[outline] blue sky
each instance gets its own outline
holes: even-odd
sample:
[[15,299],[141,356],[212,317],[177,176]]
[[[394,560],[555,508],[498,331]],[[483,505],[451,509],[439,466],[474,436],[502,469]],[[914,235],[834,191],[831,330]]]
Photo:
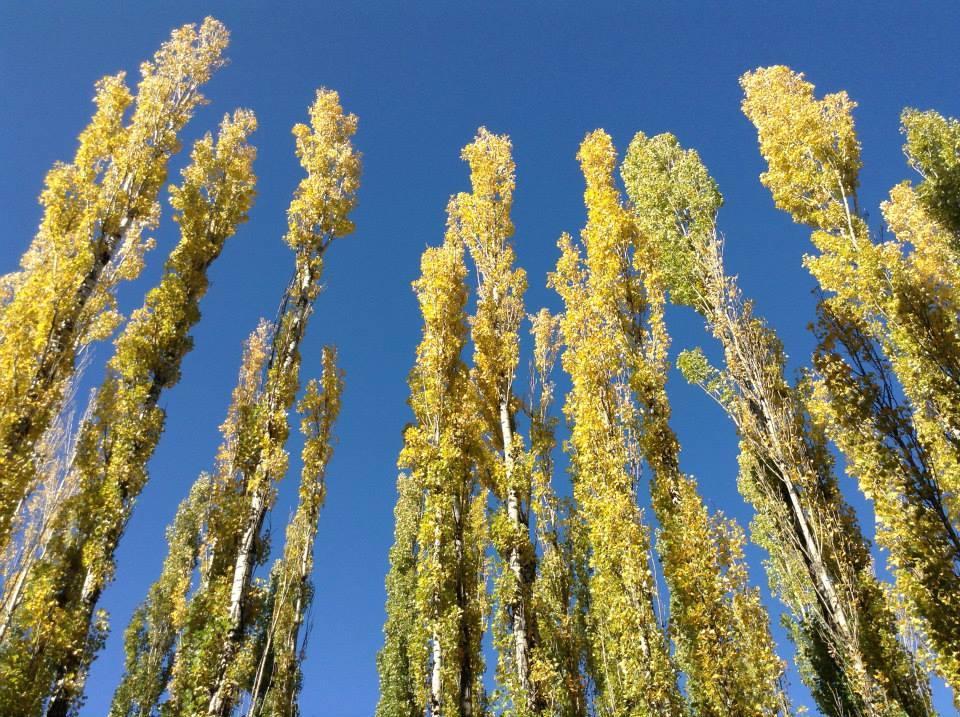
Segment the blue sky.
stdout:
[[[326,283],[304,344],[305,375],[317,373],[321,345],[334,342],[339,348],[347,386],[316,551],[316,590],[302,701],[304,715],[370,716],[376,700],[375,654],[381,643],[383,583],[391,537],[396,457],[408,416],[406,383],[421,325],[411,287],[423,248],[442,239],[446,198],[469,185],[459,151],[481,124],[513,138],[518,173],[514,216],[518,259],[529,274],[528,308],[558,308],[558,298],[544,286],[561,231],[578,232],[583,223],[582,182],[574,156],[584,133],[603,126],[623,151],[635,131],[675,133],[683,144],[697,148],[726,196],[720,222],[727,235],[727,266],[784,339],[794,370],[806,364],[813,344],[806,327],[813,317],[812,280],[801,265],[809,233],[776,210],[757,178],[763,168],[753,128],[739,111],[739,75],[759,65],[786,64],[805,72],[821,93],[845,88],[860,105],[855,115],[865,158],[860,199],[876,225],[879,203],[893,184],[911,175],[902,157],[897,115],[907,104],[960,117],[960,6],[954,3],[591,3],[589,8],[569,3],[352,3],[18,2],[0,3],[0,213],[8,224],[0,250],[0,272],[13,271],[40,218],[36,198],[50,164],[72,156],[76,136],[90,116],[93,82],[122,68],[131,75],[176,26],[213,14],[231,29],[230,63],[205,89],[212,103],[199,112],[184,134],[185,147],[237,105],[252,108],[259,117],[258,197],[249,223],[241,228],[211,272],[212,283],[180,384],[161,399],[168,412],[167,430],[150,466],[151,477],[118,554],[118,578],[102,600],[112,616],[113,634],[91,673],[85,715],[104,714],[122,667],[122,630],[164,559],[164,528],[199,471],[210,467],[239,362],[241,342],[262,316],[273,316],[293,260],[282,241],[286,206],[300,176],[290,132],[321,85],[339,90],[345,107],[361,117],[356,143],[365,156],[356,235],[333,245],[327,264]],[[696,474],[708,503],[746,523],[751,515],[736,491],[736,438],[720,410],[676,376],[669,386],[685,471]],[[142,279],[121,290],[124,309],[137,307],[178,237],[164,199],[164,220]],[[708,341],[700,321],[687,310],[669,312],[675,351]],[[296,459],[271,523],[278,543],[290,510],[298,465]],[[872,516],[849,479],[842,486],[861,512],[865,532],[872,534]],[[767,595],[759,550],[750,548],[751,576]],[[85,384],[97,384],[108,345],[99,349]],[[797,703],[813,704],[794,673],[791,689]],[[950,715],[947,693],[937,686],[937,704]],[[777,627],[781,655],[789,659],[792,649]]]

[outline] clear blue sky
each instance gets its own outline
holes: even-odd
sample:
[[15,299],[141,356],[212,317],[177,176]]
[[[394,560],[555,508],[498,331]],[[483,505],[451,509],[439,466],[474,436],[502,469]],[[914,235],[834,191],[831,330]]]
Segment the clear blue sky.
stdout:
[[[622,151],[634,133],[670,131],[699,151],[727,198],[722,215],[729,269],[783,337],[795,369],[807,362],[813,344],[805,326],[813,318],[812,281],[800,264],[809,233],[776,210],[757,178],[762,169],[754,130],[740,112],[739,75],[761,64],[787,64],[806,73],[822,92],[846,88],[860,106],[856,114],[864,156],[861,202],[876,223],[877,205],[891,185],[909,176],[898,135],[898,113],[906,104],[960,116],[960,6],[955,3],[688,3],[618,3],[585,9],[570,3],[344,3],[26,2],[8,0],[0,5],[0,210],[7,227],[0,249],[0,272],[13,271],[39,220],[36,199],[44,174],[54,161],[72,157],[76,136],[90,116],[93,82],[122,68],[132,75],[174,27],[213,14],[231,29],[230,63],[205,89],[212,103],[201,110],[185,132],[185,146],[237,105],[254,109],[259,117],[258,197],[251,216],[212,270],[212,284],[181,383],[163,397],[168,427],[150,467],[151,477],[119,552],[118,578],[102,600],[112,616],[113,634],[91,673],[85,715],[104,715],[122,666],[122,630],[159,569],[165,550],[163,529],[199,471],[210,467],[244,339],[260,316],[273,316],[293,259],[281,241],[290,193],[301,177],[290,133],[321,84],[339,90],[345,107],[361,117],[356,143],[365,155],[356,234],[331,249],[323,292],[303,348],[306,375],[316,373],[322,343],[338,344],[348,383],[317,545],[316,592],[302,700],[304,716],[368,717],[376,702],[375,654],[381,643],[383,583],[391,537],[396,457],[408,415],[405,380],[419,336],[419,314],[410,288],[423,247],[441,241],[447,197],[467,187],[467,173],[458,153],[480,124],[513,137],[517,167],[515,217],[518,259],[530,274],[529,309],[559,304],[544,282],[557,257],[556,238],[583,226],[582,182],[574,156],[584,133],[600,126],[609,131]],[[707,399],[675,377],[670,386],[685,471],[695,473],[710,504],[747,523],[750,514],[735,489],[736,439],[725,419]],[[144,277],[120,294],[126,311],[138,304],[177,237],[164,199],[164,219]],[[706,341],[700,321],[686,311],[670,311],[675,351]],[[290,509],[299,466],[296,459],[271,523],[278,543]],[[860,509],[865,531],[872,535],[872,516],[846,477],[845,490]],[[751,576],[767,595],[759,550],[750,549]],[[791,689],[798,703],[812,704],[794,673]],[[944,689],[936,688],[942,714],[952,713]],[[781,655],[789,659],[792,649],[777,627]],[[101,368],[95,363],[86,383],[98,382]]]

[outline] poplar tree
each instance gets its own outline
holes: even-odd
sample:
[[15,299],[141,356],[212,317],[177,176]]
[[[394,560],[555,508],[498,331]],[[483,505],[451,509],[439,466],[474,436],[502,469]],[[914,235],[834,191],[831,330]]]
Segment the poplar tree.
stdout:
[[432,717],[469,717],[485,713],[481,641],[486,610],[484,550],[486,534],[486,491],[480,488],[477,465],[480,454],[480,419],[462,355],[467,337],[465,307],[468,291],[462,245],[453,225],[454,207],[448,209],[450,220],[443,246],[425,250],[421,263],[421,276],[414,285],[424,320],[423,334],[410,380],[411,392],[410,403],[416,421],[406,429],[399,464],[422,493],[422,512],[416,535],[415,624],[408,650],[416,697],[415,708],[420,714],[427,710]]
[[385,582],[386,592],[386,620],[383,628],[384,643],[376,658],[379,680],[379,697],[375,713],[376,717],[422,717],[426,706],[421,702],[423,693],[418,681],[423,672],[416,663],[425,657],[418,642],[421,632],[417,603],[417,567],[420,550],[418,542],[419,527],[423,516],[424,494],[411,474],[400,472],[397,481],[397,500],[394,510],[394,540],[389,552],[389,567]]
[[168,709],[177,714],[203,713],[219,717],[229,716],[255,667],[255,630],[265,595],[262,587],[253,583],[254,571],[267,554],[267,537],[263,535],[263,521],[275,501],[276,485],[287,470],[286,442],[289,432],[288,414],[299,386],[300,357],[299,348],[319,292],[325,253],[334,240],[352,233],[354,226],[348,215],[355,208],[361,158],[352,145],[358,118],[343,112],[337,92],[321,88],[309,110],[310,125],[298,124],[293,128],[297,155],[307,174],[297,188],[288,210],[288,230],[284,239],[295,255],[295,271],[285,292],[253,409],[241,420],[237,432],[237,451],[232,460],[219,466],[212,497],[217,509],[200,549],[208,556],[202,568],[200,586],[190,599],[187,620],[178,644],[169,687]]
[[150,588],[146,598],[136,609],[125,632],[124,639],[125,660],[123,677],[115,692],[109,713],[111,717],[151,717],[169,679],[175,642],[183,622],[189,588],[197,567],[202,530],[209,516],[211,477],[203,474],[194,484],[188,496],[178,507],[173,524],[167,530],[168,552],[163,564],[160,577]]
[[560,717],[586,717],[588,709],[584,666],[587,654],[586,623],[589,601],[586,591],[586,554],[580,517],[572,501],[559,499],[551,485],[554,469],[553,452],[556,446],[555,429],[558,420],[550,414],[556,388],[551,376],[561,349],[560,318],[543,309],[530,318],[534,345],[531,384],[530,435],[532,463],[532,501],[536,515],[536,539],[541,552],[531,598],[534,613],[537,617],[537,642],[532,652],[531,678],[536,686],[543,713]]
[[[222,437],[213,474],[202,474],[194,484],[187,499],[179,507],[173,524],[168,530],[168,553],[159,576],[134,614],[125,634],[125,671],[111,704],[110,717],[147,717],[155,714],[171,678],[181,633],[191,627],[201,628],[205,617],[196,610],[196,602],[189,593],[195,573],[199,567],[201,590],[210,584],[209,575],[218,555],[209,549],[211,541],[205,541],[206,536],[223,529],[225,539],[230,538],[222,526],[237,525],[237,499],[229,503],[225,500],[225,486],[231,479],[234,469],[251,451],[249,426],[254,417],[262,385],[264,369],[269,356],[272,325],[262,320],[246,341],[238,377],[226,418],[220,429]],[[197,626],[189,623],[199,617]]]
[[[662,201],[663,175],[650,176],[650,168],[643,163],[646,138],[641,134],[633,141],[622,169],[626,185],[641,204],[633,203],[639,229],[632,255],[633,268],[639,279],[638,291],[628,297],[633,320],[629,327],[630,384],[640,408],[639,433],[641,451],[652,472],[653,507],[659,523],[657,545],[670,595],[670,625],[676,649],[676,661],[687,677],[686,692],[696,714],[754,716],[790,714],[782,683],[784,667],[776,654],[767,619],[757,591],[749,586],[743,554],[743,533],[734,521],[709,514],[698,491],[695,479],[680,472],[679,443],[670,426],[670,406],[666,391],[670,338],[664,322],[665,293],[673,266],[661,256],[656,236],[664,231],[657,224],[665,211],[683,215],[683,209]],[[656,214],[647,213],[647,204],[660,200]]]
[[492,519],[491,537],[500,562],[493,595],[498,615],[495,619],[495,642],[499,655],[497,673],[509,713],[518,715],[537,714],[542,708],[537,686],[531,678],[532,656],[537,640],[536,616],[531,602],[536,571],[536,552],[530,530],[531,500],[531,462],[516,422],[521,405],[513,390],[519,362],[519,329],[524,316],[525,272],[515,267],[511,237],[514,231],[510,215],[515,179],[510,140],[481,128],[474,141],[463,149],[462,157],[470,166],[472,192],[458,194],[454,201],[456,227],[477,269],[477,307],[470,326],[475,355],[470,377],[477,393],[489,458],[489,485],[499,505]]
[[632,307],[642,291],[629,260],[636,237],[634,224],[622,205],[614,179],[616,152],[609,136],[599,129],[587,135],[577,155],[586,181],[587,224],[582,233],[582,249],[566,234],[560,240],[561,257],[550,281],[565,303],[560,332],[565,346],[562,362],[572,384],[564,409],[572,431],[569,443],[575,497],[584,525],[590,560],[588,632],[590,672],[596,688],[594,710],[601,715],[682,715],[685,711],[667,641],[654,606],[657,596],[651,567],[650,536],[636,499],[640,455],[635,432],[637,410],[630,397],[629,333],[634,319]]
[[300,714],[297,702],[302,680],[300,666],[306,645],[299,638],[313,594],[311,579],[314,546],[320,513],[326,494],[325,471],[333,451],[331,429],[339,413],[343,381],[341,372],[337,367],[335,349],[325,346],[322,357],[322,372],[319,381],[311,380],[298,406],[302,418],[301,431],[306,438],[302,453],[302,467],[298,506],[287,528],[282,557],[273,566],[266,604],[262,612],[263,634],[257,647],[260,656],[250,691],[252,700],[247,716],[295,717]]
[[[918,221],[901,221],[907,232],[897,231],[895,201],[885,211],[885,216],[898,238],[902,238],[914,245],[917,264],[924,265],[924,280],[937,296],[950,291],[950,303],[956,305],[960,288],[960,122],[953,118],[946,118],[933,111],[922,112],[907,108],[901,115],[902,130],[906,137],[904,150],[910,165],[923,179],[910,192],[909,187],[894,189],[906,199],[906,217],[918,217]],[[955,703],[960,699],[960,655],[948,647],[936,656],[937,668],[953,688]],[[948,504],[954,531],[952,536],[954,568],[956,573],[957,515],[960,511],[955,492],[951,498],[941,499]],[[915,544],[928,555],[943,549],[941,540],[939,546]],[[948,632],[938,642],[956,645],[959,639]],[[946,595],[936,595],[944,603],[956,598],[956,592]],[[932,604],[929,609],[936,612],[939,606]],[[917,211],[916,203],[925,211]]]
[[813,85],[787,67],[761,68],[743,77],[744,111],[757,128],[761,151],[769,166],[760,179],[771,191],[776,205],[813,229],[812,241],[819,253],[804,260],[824,293],[818,308],[816,369],[820,379],[813,412],[846,455],[848,468],[875,506],[880,544],[888,549],[899,589],[936,655],[935,664],[956,692],[960,688],[960,556],[960,506],[955,499],[960,489],[960,277],[952,235],[928,213],[914,189],[905,183],[895,187],[881,208],[895,238],[875,243],[856,202],[861,153],[851,113],[855,105],[843,91],[816,99]]
[[134,99],[126,85],[124,73],[104,78],[96,84],[96,112],[81,137],[73,162],[56,164],[47,175],[40,200],[44,212],[38,232],[21,261],[21,271],[4,278],[0,312],[0,550],[7,544],[14,515],[37,481],[34,450],[59,410],[81,347],[109,335],[119,320],[113,296],[118,282],[137,277],[142,266],[142,254],[152,244],[141,235],[157,225],[159,216],[158,193],[165,181],[168,160],[179,148],[178,133],[205,99],[199,89],[224,62],[223,53],[228,41],[228,31],[217,21],[208,17],[199,28],[190,24],[177,29],[151,60],[140,65],[142,77]]
[[[416,286],[425,316],[425,334],[413,375],[418,379],[436,359],[438,337],[455,334],[426,315],[434,309],[433,286],[442,281],[463,283],[466,268],[456,268],[459,279],[444,278],[434,266],[441,258],[446,272],[453,271],[453,241],[469,250],[477,275],[477,311],[471,322],[475,366],[463,376],[462,352],[468,336],[457,334],[460,349],[448,348],[449,393],[466,391],[467,401],[442,399],[457,411],[442,419],[461,422],[462,470],[476,473],[477,486],[458,488],[464,496],[490,488],[495,498],[490,537],[499,562],[492,595],[497,607],[494,642],[499,654],[497,677],[502,708],[513,714],[585,714],[586,704],[581,668],[584,641],[581,616],[577,612],[577,589],[569,508],[556,498],[551,486],[554,421],[548,415],[554,387],[548,376],[559,351],[558,321],[544,312],[531,318],[535,338],[534,383],[541,390],[535,407],[526,408],[514,389],[519,361],[519,328],[524,316],[523,294],[527,284],[522,270],[514,269],[510,212],[515,174],[509,139],[481,128],[475,140],[462,151],[471,168],[472,193],[462,193],[450,200],[448,236],[444,246],[424,255],[424,275]],[[445,555],[444,538],[435,539],[442,513],[441,500],[421,478],[408,443],[401,464],[395,520],[395,542],[391,549],[384,647],[378,655],[381,692],[377,715],[413,715],[444,709],[444,637],[434,629],[420,630],[440,608],[422,603],[425,574]],[[474,525],[471,540],[484,540],[480,496],[471,502]],[[517,424],[521,409],[529,413],[531,449],[527,450]],[[544,559],[539,571],[530,521],[534,513]],[[433,411],[426,403],[411,402],[422,422]],[[465,626],[471,641],[478,639],[483,627],[477,622]],[[455,505],[450,511],[456,525],[465,508]],[[546,620],[546,639],[541,643],[537,621]],[[436,533],[433,544],[422,537],[429,524]],[[442,316],[452,317],[455,306],[444,302]],[[482,548],[470,557],[471,565],[481,565]],[[458,556],[444,558],[454,561],[443,570],[457,570]],[[442,590],[436,583],[428,583],[434,595]],[[460,711],[468,707],[458,694]],[[444,445],[442,431],[433,437]],[[460,305],[459,322],[467,320]]]
[[[249,715],[299,715],[296,698],[300,685],[299,664],[303,656],[299,637],[312,594],[310,579],[314,540],[325,491],[324,471],[332,453],[331,429],[339,411],[343,377],[336,365],[336,350],[324,348],[320,381],[310,381],[297,407],[302,417],[301,429],[305,436],[299,505],[289,525],[283,552],[273,569],[264,607],[258,612],[262,629],[254,641],[257,662],[250,689]],[[155,713],[171,675],[177,639],[188,617],[190,583],[200,560],[200,548],[213,516],[225,507],[211,501],[211,477],[203,474],[179,509],[168,533],[169,551],[160,576],[133,617],[126,633],[126,671],[112,702],[110,717],[147,717]],[[252,334],[245,349],[240,376],[223,430],[224,440],[218,459],[220,469],[235,464],[241,447],[241,422],[254,411],[269,347],[269,325],[264,323]]]
[[35,714],[43,708],[50,715],[65,715],[80,702],[87,668],[106,633],[106,615],[95,611],[100,595],[113,576],[115,549],[147,478],[146,465],[162,433],[166,413],[158,404],[162,391],[178,382],[181,361],[193,346],[189,332],[200,318],[198,303],[207,290],[206,272],[228,239],[245,219],[253,197],[255,179],[251,167],[256,152],[246,141],[256,125],[252,113],[239,111],[223,120],[216,144],[210,134],[196,143],[180,186],[170,191],[182,239],[171,254],[159,284],[147,294],[143,307],[135,312],[118,339],[104,380],[96,395],[89,419],[80,427],[76,454],[69,470],[76,472],[77,493],[67,499],[55,518],[51,538],[24,583],[22,594],[11,603],[11,615],[0,648],[0,704],[5,714]]
[[684,150],[671,134],[648,138],[641,133],[633,140],[624,167],[624,177],[638,224],[656,245],[672,302],[689,305],[703,315],[709,330],[723,347],[724,369],[714,369],[699,350],[682,354],[679,363],[687,379],[699,384],[728,412],[741,437],[740,490],[757,512],[752,525],[752,538],[769,553],[766,565],[771,587],[791,610],[790,631],[797,647],[798,667],[823,712],[830,715],[869,714],[931,715],[927,687],[897,639],[895,623],[873,572],[869,551],[852,511],[841,496],[822,435],[810,425],[800,390],[789,385],[784,377],[785,356],[775,333],[753,314],[752,305],[741,298],[734,279],[724,274],[721,237],[715,222],[723,198],[694,150]]
[[485,533],[485,495],[480,493],[477,460],[480,454],[481,426],[467,368],[462,359],[467,337],[465,308],[468,295],[463,244],[456,230],[456,202],[450,199],[446,235],[442,246],[426,248],[421,259],[421,275],[413,284],[423,319],[422,335],[409,381],[414,422],[404,430],[404,445],[399,458],[398,497],[395,509],[395,534],[386,581],[387,595],[384,645],[377,657],[381,695],[376,710],[378,717],[470,715],[483,712],[481,641],[486,602],[483,581],[483,540]]
[[946,118],[934,111],[919,111],[908,107],[901,115],[901,127],[906,139],[904,151],[911,167],[923,178],[915,188],[920,202],[932,218],[953,235],[951,247],[955,252],[960,252],[960,121],[954,118]]

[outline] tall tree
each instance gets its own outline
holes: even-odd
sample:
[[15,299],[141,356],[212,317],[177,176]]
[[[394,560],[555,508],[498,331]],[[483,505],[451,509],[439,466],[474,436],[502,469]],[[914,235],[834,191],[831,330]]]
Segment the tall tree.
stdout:
[[343,111],[337,92],[321,88],[309,110],[310,125],[295,125],[296,153],[308,175],[298,185],[288,211],[288,230],[284,240],[295,253],[295,270],[284,295],[255,407],[239,426],[236,460],[219,468],[212,499],[223,508],[204,537],[202,548],[209,556],[201,575],[201,584],[191,598],[187,625],[183,631],[173,666],[168,709],[178,714],[204,713],[218,717],[229,715],[236,705],[240,689],[255,667],[253,638],[264,594],[253,582],[254,569],[265,559],[267,538],[262,533],[264,519],[275,501],[276,485],[287,470],[286,440],[289,433],[288,414],[299,386],[300,357],[299,348],[320,289],[325,253],[334,240],[352,233],[354,226],[349,216],[354,207],[359,186],[360,156],[352,144],[358,118]]
[[160,574],[135,612],[125,634],[125,672],[115,693],[110,712],[110,717],[148,717],[157,713],[159,704],[172,676],[177,643],[183,630],[193,627],[189,622],[199,614],[190,592],[195,572],[199,566],[203,587],[208,586],[211,567],[217,556],[210,549],[204,550],[205,536],[216,532],[223,524],[238,524],[237,499],[228,503],[224,498],[224,487],[236,465],[251,452],[249,424],[254,418],[265,366],[269,356],[272,325],[262,320],[245,344],[239,375],[225,421],[220,428],[223,439],[217,454],[215,471],[212,475],[202,474],[178,509],[173,525],[167,531],[169,549]]
[[163,564],[160,577],[150,588],[146,598],[135,611],[124,635],[125,660],[123,677],[115,692],[109,713],[111,717],[151,717],[169,679],[175,642],[182,624],[189,590],[198,562],[201,536],[209,513],[211,480],[209,475],[203,475],[194,484],[188,496],[178,507],[173,523],[167,530],[168,552]]
[[421,628],[417,605],[417,567],[420,551],[418,539],[420,525],[423,515],[424,494],[411,474],[401,472],[397,480],[397,500],[394,512],[394,541],[389,552],[389,567],[386,579],[386,620],[383,628],[384,644],[376,657],[379,679],[379,697],[375,713],[377,717],[422,717],[426,709],[421,701],[422,691],[417,681],[423,672],[416,663],[425,656],[417,643]]
[[538,640],[532,652],[531,680],[535,683],[543,713],[560,717],[585,717],[588,713],[584,666],[587,651],[586,618],[589,602],[586,592],[586,559],[581,521],[573,501],[558,498],[551,485],[554,472],[553,452],[556,447],[555,431],[557,419],[551,415],[555,386],[551,376],[560,352],[560,318],[543,309],[531,318],[534,343],[531,384],[530,435],[532,466],[532,502],[536,516],[536,536],[541,552],[531,598],[534,613],[537,617]]
[[910,164],[922,178],[916,189],[920,201],[930,216],[953,235],[952,249],[960,253],[960,121],[953,118],[946,118],[934,111],[920,111],[908,108],[901,114],[901,126],[906,139],[904,150]]
[[[892,201],[883,213],[897,237],[913,245],[917,254],[915,264],[923,266],[922,280],[936,295],[951,292],[951,304],[956,305],[960,288],[960,121],[942,116],[936,112],[905,109],[901,117],[902,129],[907,138],[904,150],[911,166],[923,177],[912,193],[907,187],[894,189],[906,200],[898,203],[907,210],[896,211],[897,202]],[[936,658],[938,669],[953,687],[955,701],[960,709],[960,656],[948,649],[939,652]],[[956,517],[960,512],[955,491],[949,511],[954,518],[952,528],[958,529]],[[928,595],[926,601],[937,600],[944,602],[956,599],[956,591],[947,594]],[[926,554],[944,550],[942,540],[938,546],[926,545],[916,542]],[[919,524],[929,522],[929,517],[906,525],[916,534],[923,530]],[[947,633],[938,642],[956,644],[958,638]],[[899,217],[904,230],[898,231],[896,224]],[[951,498],[942,496],[941,501],[949,503]],[[935,531],[923,531],[926,536],[933,535]],[[917,202],[925,211],[917,211]],[[955,549],[952,560],[956,561]],[[935,603],[931,608],[937,610]]]
[[630,385],[640,407],[638,431],[641,451],[652,472],[653,507],[659,523],[657,545],[670,595],[670,622],[678,664],[687,677],[686,692],[697,715],[757,717],[790,713],[782,682],[784,666],[775,653],[767,617],[756,590],[749,587],[742,549],[744,537],[738,525],[720,515],[710,515],[699,494],[695,479],[680,472],[678,439],[669,425],[670,407],[666,391],[670,338],[664,322],[665,293],[674,267],[663,258],[657,238],[665,229],[657,223],[669,218],[668,232],[675,224],[675,218],[686,210],[668,201],[670,176],[663,171],[666,164],[650,149],[651,145],[641,133],[632,141],[622,172],[634,201],[632,207],[639,228],[632,256],[633,269],[639,277],[638,292],[630,293],[627,308],[633,318],[629,326]]
[[562,362],[572,384],[564,409],[571,429],[569,445],[576,501],[583,521],[590,553],[588,632],[591,674],[596,686],[595,712],[601,715],[681,715],[685,711],[667,641],[654,606],[657,597],[651,568],[650,535],[637,502],[639,454],[635,431],[637,410],[630,397],[630,345],[628,339],[634,318],[631,308],[642,291],[629,260],[637,236],[633,222],[622,205],[614,177],[617,156],[609,135],[599,129],[585,138],[577,155],[586,181],[587,224],[582,233],[582,251],[567,234],[560,239],[561,257],[550,281],[565,303],[561,332],[565,347]]
[[804,260],[824,293],[819,305],[817,371],[821,379],[814,413],[847,456],[848,467],[875,505],[880,545],[888,548],[899,588],[937,655],[937,665],[955,691],[960,690],[960,665],[955,647],[960,641],[960,492],[960,269],[951,234],[931,217],[910,185],[896,186],[881,208],[895,238],[875,243],[856,203],[861,154],[852,116],[854,104],[843,91],[816,99],[813,85],[788,68],[779,65],[744,75],[744,111],[755,125],[768,169],[761,178],[779,207],[813,229],[812,240],[819,253]]
[[470,377],[476,390],[489,452],[489,485],[499,505],[492,520],[491,536],[499,559],[499,569],[495,580],[494,599],[497,609],[495,642],[499,655],[497,672],[508,713],[518,715],[537,714],[543,709],[537,686],[531,678],[532,656],[537,640],[536,618],[531,601],[536,570],[536,552],[530,529],[531,499],[531,463],[516,421],[521,405],[513,390],[519,362],[519,329],[524,316],[525,272],[514,267],[514,252],[511,239],[514,230],[510,216],[515,179],[510,140],[481,128],[473,142],[464,148],[462,156],[470,165],[472,192],[458,194],[453,204],[457,229],[477,268],[477,306],[470,326],[475,355]]
[[431,717],[478,717],[485,712],[481,642],[486,605],[484,563],[486,492],[479,488],[480,420],[462,354],[466,340],[466,274],[462,245],[451,222],[455,209],[449,208],[451,219],[443,246],[424,251],[420,277],[414,285],[425,323],[410,381],[414,423],[406,429],[399,467],[409,473],[423,495],[422,514],[417,533],[416,608],[417,628],[410,652],[419,712],[428,710]]
[[302,418],[301,429],[306,438],[302,454],[303,464],[297,509],[287,528],[282,557],[276,562],[271,573],[266,605],[262,612],[263,633],[257,646],[259,657],[251,689],[251,705],[247,713],[249,717],[295,717],[300,714],[297,700],[302,680],[300,666],[306,644],[301,642],[301,632],[313,594],[311,579],[314,546],[320,513],[326,494],[325,471],[333,451],[331,430],[339,412],[343,381],[341,371],[337,368],[335,348],[325,347],[322,358],[322,372],[319,381],[311,380],[298,406]]
[[[36,482],[35,448],[57,413],[75,367],[78,351],[85,345],[108,336],[119,320],[114,304],[114,289],[120,281],[138,276],[144,252],[150,244],[141,234],[156,225],[159,217],[157,194],[166,180],[167,161],[179,148],[178,133],[204,99],[199,89],[221,65],[229,34],[220,22],[208,17],[201,26],[187,25],[177,29],[151,60],[141,65],[142,78],[135,99],[125,85],[123,73],[100,80],[96,87],[94,119],[81,134],[73,163],[59,163],[48,173],[40,200],[44,211],[39,230],[21,262],[21,271],[5,278],[0,311],[0,550],[6,545],[15,513]],[[132,106],[129,122],[124,118]]]
[[48,715],[65,715],[80,702],[86,671],[106,632],[106,616],[95,612],[102,591],[113,575],[115,549],[147,478],[146,465],[162,434],[165,412],[158,404],[162,391],[178,382],[181,361],[193,346],[189,333],[200,317],[198,303],[207,290],[206,272],[228,239],[245,219],[253,197],[255,179],[251,167],[256,152],[247,142],[256,122],[251,112],[239,111],[223,120],[216,144],[210,134],[196,143],[180,186],[172,189],[171,196],[182,238],[171,254],[159,284],[147,294],[143,307],[135,312],[119,338],[88,420],[81,426],[76,455],[70,470],[77,472],[77,493],[67,499],[55,518],[51,538],[27,578],[16,601],[0,647],[0,701],[6,714],[34,714],[44,705]]
[[810,425],[800,392],[784,379],[785,357],[777,337],[741,298],[734,280],[724,274],[721,239],[715,220],[723,198],[694,150],[684,150],[671,134],[650,138],[640,134],[633,140],[623,171],[638,223],[658,248],[672,301],[695,307],[723,348],[724,369],[713,369],[700,351],[682,353],[680,363],[687,378],[703,386],[729,414],[741,437],[740,490],[757,511],[752,527],[753,540],[768,551],[767,570],[771,587],[792,610],[790,629],[798,651],[798,667],[823,712],[832,715],[867,714],[930,714],[928,691],[896,637],[895,623],[873,572],[868,548],[852,512],[840,493],[822,437]]

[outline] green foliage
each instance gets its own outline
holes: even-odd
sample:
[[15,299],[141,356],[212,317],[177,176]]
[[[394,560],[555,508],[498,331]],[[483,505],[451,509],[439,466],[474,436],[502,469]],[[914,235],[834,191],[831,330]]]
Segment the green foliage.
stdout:
[[389,569],[386,579],[386,621],[384,627],[384,645],[376,657],[380,686],[376,717],[416,717],[422,714],[423,708],[418,702],[420,695],[415,679],[419,668],[410,662],[421,657],[421,651],[416,643],[418,636],[418,618],[416,598],[416,576],[418,553],[417,537],[423,509],[423,494],[415,482],[407,474],[401,473],[397,480],[398,499],[394,512],[394,541],[389,554]]
[[[638,271],[643,294],[630,308],[633,315],[621,324],[630,327],[629,382],[639,407],[636,424],[640,453],[652,472],[653,507],[659,523],[657,546],[669,592],[670,624],[677,664],[687,676],[686,693],[693,711],[699,715],[771,716],[789,713],[782,685],[783,666],[777,656],[757,591],[749,587],[742,552],[743,534],[733,522],[708,513],[693,478],[680,473],[678,440],[669,426],[670,407],[666,392],[669,339],[663,316],[666,287],[674,299],[706,311],[706,284],[700,270],[700,253],[712,237],[712,228],[721,199],[718,190],[695,153],[682,150],[674,137],[665,134],[650,140],[640,133],[633,141],[621,171],[631,196],[638,199],[633,211],[638,231],[632,266]],[[723,402],[733,401],[733,393],[699,350],[680,355],[688,378],[705,386]]]
[[954,235],[952,244],[954,251],[960,252],[960,121],[953,118],[946,118],[934,111],[921,112],[907,107],[901,115],[902,132],[906,135],[905,153],[911,165],[924,179],[915,190],[928,213]]
[[634,218],[641,233],[655,248],[658,259],[658,270],[663,276],[673,302],[699,308],[704,300],[704,292],[698,270],[698,253],[704,244],[712,239],[711,228],[722,202],[719,190],[694,150],[684,150],[672,134],[662,134],[649,138],[641,132],[632,139],[620,171],[629,196],[634,199]]
[[146,598],[134,613],[125,633],[125,671],[111,704],[110,717],[150,717],[169,681],[176,638],[183,624],[189,586],[199,559],[200,538],[210,504],[211,479],[202,475],[192,488],[188,497],[179,505],[173,524],[167,531],[168,552],[159,578],[151,587]]

